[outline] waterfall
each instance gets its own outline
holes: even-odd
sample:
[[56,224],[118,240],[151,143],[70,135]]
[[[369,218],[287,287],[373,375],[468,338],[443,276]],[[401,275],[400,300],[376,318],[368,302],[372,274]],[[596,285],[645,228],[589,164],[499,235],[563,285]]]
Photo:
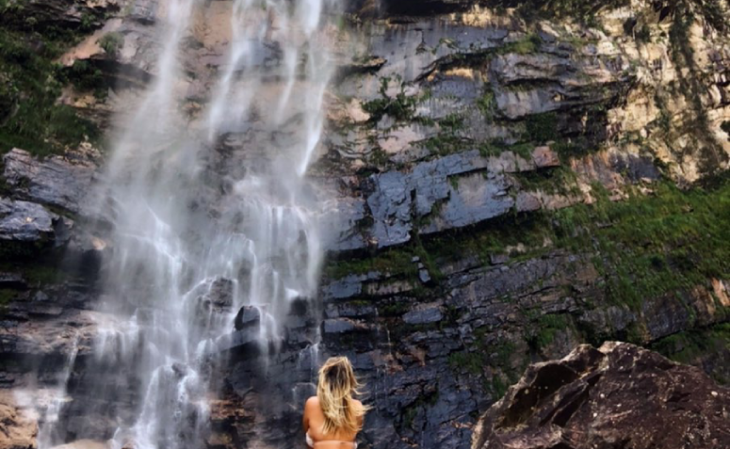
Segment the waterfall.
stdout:
[[218,72],[205,113],[192,119],[179,110],[185,89],[184,63],[196,11],[206,8],[206,1],[168,0],[161,9],[155,27],[162,44],[155,79],[146,90],[135,115],[119,128],[124,129],[116,139],[97,205],[112,231],[112,254],[105,260],[103,275],[105,294],[100,309],[107,313],[94,343],[93,371],[101,381],[85,387],[101,400],[127,399],[137,405],[131,414],[110,417],[120,424],[112,439],[113,448],[202,448],[209,412],[210,360],[233,331],[234,318],[243,305],[259,312],[258,340],[263,353],[279,348],[285,335],[283,321],[294,301],[315,298],[323,252],[320,230],[324,201],[318,188],[305,176],[323,131],[323,99],[333,68],[329,52],[332,26],[326,13],[336,8],[335,0],[234,0],[230,16],[231,34],[224,63]]

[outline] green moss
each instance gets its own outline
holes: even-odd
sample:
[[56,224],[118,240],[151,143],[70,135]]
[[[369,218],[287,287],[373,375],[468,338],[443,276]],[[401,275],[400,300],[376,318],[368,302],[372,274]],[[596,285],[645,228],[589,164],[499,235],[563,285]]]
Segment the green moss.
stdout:
[[75,61],[74,64],[68,67],[57,67],[56,76],[61,82],[73,84],[78,89],[82,91],[92,91],[97,98],[105,98],[109,85],[102,72],[97,66],[93,65],[87,61]]
[[[677,362],[685,364],[699,364],[708,357],[715,357],[719,354],[730,352],[730,323],[721,323],[712,326],[679,333],[669,336],[651,344],[650,348]],[[722,384],[730,384],[730,379],[723,378],[716,365],[711,373],[715,380]]]
[[707,278],[726,278],[730,273],[730,244],[724,236],[730,235],[730,223],[721,217],[730,216],[730,185],[725,180],[715,190],[706,190],[698,186],[685,192],[668,182],[656,183],[654,196],[633,195],[625,201],[613,202],[607,199],[605,192],[598,192],[598,201],[592,206],[582,205],[555,212],[556,243],[573,251],[584,251],[588,247],[602,252],[603,272],[615,274],[607,281],[607,292],[610,299],[637,308],[646,297],[656,297],[667,292],[685,290],[706,282]]
[[448,359],[449,365],[453,371],[463,371],[473,375],[478,375],[482,374],[485,367],[483,354],[465,351],[451,353]]
[[410,310],[410,305],[406,302],[402,300],[398,299],[393,299],[391,303],[378,307],[380,316],[387,317],[393,317],[402,315]]
[[412,427],[413,422],[419,411],[429,407],[433,407],[438,402],[439,396],[438,389],[436,391],[420,395],[415,402],[406,407],[403,414],[403,418],[402,425],[408,428]]
[[535,148],[535,145],[530,143],[520,143],[512,145],[507,145],[502,139],[495,139],[483,143],[478,146],[478,150],[483,157],[498,156],[505,152],[509,151],[526,160],[532,160],[532,154]]
[[486,121],[489,122],[493,120],[496,110],[497,105],[494,93],[489,86],[486,86],[483,94],[476,100],[476,104],[477,108],[481,111],[484,116]]
[[464,138],[448,132],[442,132],[435,136],[418,143],[430,152],[430,154],[437,156],[444,156],[463,151],[472,146],[473,142],[469,139]]
[[54,266],[40,265],[30,265],[25,269],[23,271],[23,275],[31,286],[40,286],[52,284],[58,282],[63,279],[64,275],[62,271],[58,268]]
[[556,168],[544,170],[524,172],[518,172],[513,175],[519,182],[523,190],[528,191],[541,191],[546,193],[567,195],[579,193],[576,176],[574,172],[568,168],[562,166]]
[[557,130],[557,117],[554,112],[532,115],[527,117],[526,124],[527,137],[531,140],[539,144],[545,143],[549,141],[557,139],[558,135]]
[[[0,79],[5,87],[4,102],[11,104],[12,110],[0,123],[0,151],[6,151],[14,147],[19,147],[40,156],[61,152],[67,147],[76,146],[85,139],[96,140],[100,135],[99,130],[90,122],[77,116],[71,107],[55,103],[60,95],[63,79],[59,79],[57,67],[53,61],[60,55],[66,46],[73,44],[73,40],[63,41],[63,35],[57,36],[53,29],[44,30],[44,34],[26,34],[13,31],[3,27],[0,31]],[[13,96],[7,95],[8,90]]]
[[551,145],[551,149],[556,152],[559,156],[561,160],[566,161],[571,159],[578,158],[582,157],[586,155],[590,152],[585,145],[580,145],[569,140],[559,140]]
[[498,52],[502,54],[513,53],[524,55],[536,53],[539,49],[542,42],[541,38],[536,34],[529,34],[516,41],[509,43],[499,49]]
[[371,152],[369,156],[369,161],[374,165],[382,167],[387,165],[390,159],[387,153],[379,147],[375,147]]
[[490,221],[480,226],[478,230],[469,229],[449,234],[442,234],[423,243],[427,252],[442,263],[460,260],[468,256],[476,256],[485,264],[489,264],[491,255],[510,253],[509,249],[517,247],[521,244],[528,248],[534,248],[534,251],[524,255],[513,251],[510,255],[516,257],[529,257],[548,250],[542,247],[545,239],[552,236],[549,217],[542,213],[507,215]]
[[354,274],[364,274],[375,271],[389,274],[393,276],[416,276],[418,271],[417,264],[412,261],[414,253],[411,247],[390,249],[382,252],[373,257],[363,258],[355,258],[343,260],[333,260],[328,263],[325,268],[324,273],[327,277],[337,279]]
[[501,399],[506,393],[509,387],[502,377],[499,373],[495,373],[492,378],[491,383],[492,384],[488,384],[488,391],[489,389],[492,393],[494,401]]
[[363,103],[362,109],[371,115],[370,119],[371,123],[377,123],[383,116],[388,115],[398,121],[407,121],[414,118],[416,107],[420,100],[418,96],[408,96],[405,92],[405,85],[401,83],[400,92],[394,97],[387,96],[387,92],[391,79],[386,77],[381,79],[380,98]]
[[539,317],[528,331],[526,339],[530,347],[539,351],[547,347],[552,344],[558,332],[563,331],[572,327],[572,322],[567,315],[561,314],[548,314]]
[[464,119],[460,115],[455,113],[452,113],[441,119],[437,121],[442,128],[448,129],[452,133],[459,130],[463,129],[464,125]]
[[9,303],[17,296],[17,291],[8,289],[0,289],[0,311],[6,308]]

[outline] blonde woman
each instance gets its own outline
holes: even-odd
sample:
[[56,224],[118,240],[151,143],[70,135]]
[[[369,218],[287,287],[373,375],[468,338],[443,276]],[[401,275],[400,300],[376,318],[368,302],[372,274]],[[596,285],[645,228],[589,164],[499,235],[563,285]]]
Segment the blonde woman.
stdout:
[[367,407],[353,397],[359,393],[360,384],[356,378],[351,364],[346,357],[332,357],[320,369],[316,396],[309,398],[306,402],[304,410],[303,425],[306,436],[307,447],[315,449],[357,449],[356,437],[362,426]]

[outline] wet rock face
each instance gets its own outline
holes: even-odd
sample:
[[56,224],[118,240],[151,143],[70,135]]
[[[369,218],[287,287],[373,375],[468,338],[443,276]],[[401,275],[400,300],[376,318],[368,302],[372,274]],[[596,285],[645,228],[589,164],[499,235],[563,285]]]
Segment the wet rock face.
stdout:
[[41,242],[52,237],[54,232],[53,223],[58,217],[37,204],[24,201],[15,201],[2,198],[0,202],[0,240],[8,242]]
[[12,150],[3,156],[4,171],[3,175],[7,183],[12,187],[16,196],[20,196],[36,202],[62,208],[74,213],[80,212],[82,204],[90,189],[92,181],[98,169],[97,161],[100,157],[98,151],[89,147],[67,152],[61,156],[53,156],[45,160],[40,160],[32,156],[28,152],[17,148]]
[[717,385],[698,368],[675,364],[654,353],[629,344],[608,342],[598,349],[582,345],[561,360],[541,363],[530,367],[520,381],[510,389],[505,397],[487,411],[478,424],[473,441],[473,449],[519,448],[524,449],[553,448],[578,449],[620,447],[643,449],[658,447],[673,448],[724,448],[730,445],[727,423],[730,416],[730,390]]

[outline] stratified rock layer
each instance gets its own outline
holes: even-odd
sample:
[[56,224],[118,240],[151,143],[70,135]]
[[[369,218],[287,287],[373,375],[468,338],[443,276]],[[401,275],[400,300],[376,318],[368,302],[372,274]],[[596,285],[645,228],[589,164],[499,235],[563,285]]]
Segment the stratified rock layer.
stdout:
[[670,449],[689,448],[719,449],[730,447],[730,390],[715,384],[699,369],[671,362],[657,354],[630,344],[607,342],[598,350],[584,344],[561,360],[545,362],[530,366],[520,381],[483,416],[474,434],[473,449],[542,449],[553,448],[570,449],[623,448],[641,449],[658,448]]

